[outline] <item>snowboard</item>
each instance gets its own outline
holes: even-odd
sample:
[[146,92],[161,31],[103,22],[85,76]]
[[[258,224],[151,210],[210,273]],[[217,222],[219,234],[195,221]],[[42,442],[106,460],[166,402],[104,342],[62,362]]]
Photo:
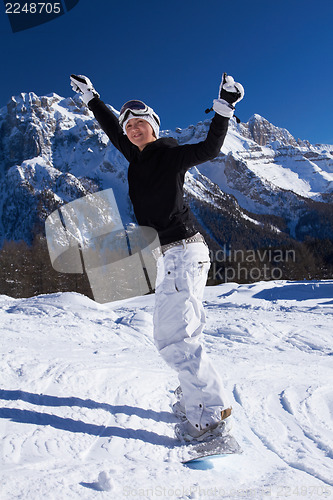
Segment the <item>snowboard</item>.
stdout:
[[211,458],[219,456],[225,456],[233,454],[240,454],[243,452],[237,440],[232,435],[228,434],[226,435],[218,436],[208,441],[202,442],[190,443],[183,446],[181,456],[181,462],[185,465],[194,465],[198,462],[210,459]]

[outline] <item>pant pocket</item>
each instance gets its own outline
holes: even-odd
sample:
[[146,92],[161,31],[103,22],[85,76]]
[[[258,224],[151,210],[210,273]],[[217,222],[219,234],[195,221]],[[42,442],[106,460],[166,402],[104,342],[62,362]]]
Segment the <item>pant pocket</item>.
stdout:
[[203,261],[197,261],[193,262],[192,267],[192,274],[194,278],[207,275],[211,265],[210,261],[206,260],[201,260]]
[[177,273],[179,273],[179,268],[177,271],[176,261],[175,256],[170,255],[163,261],[163,278],[159,286],[159,291],[166,293],[174,293],[178,291],[177,282]]
[[208,272],[211,264],[209,260],[204,260],[198,261],[193,262],[191,270],[191,276],[193,293],[199,298],[201,298],[207,281]]

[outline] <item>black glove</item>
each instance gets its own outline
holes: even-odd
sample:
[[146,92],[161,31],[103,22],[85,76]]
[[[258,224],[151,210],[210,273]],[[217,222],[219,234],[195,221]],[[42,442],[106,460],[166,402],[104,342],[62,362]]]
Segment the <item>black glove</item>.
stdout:
[[225,73],[223,73],[222,80],[219,89],[219,98],[214,100],[213,109],[214,111],[222,116],[229,118],[233,116],[236,103],[243,99],[244,93],[244,89],[242,85],[234,81],[233,77],[229,76]]
[[101,97],[98,93],[94,88],[90,80],[86,76],[80,75],[76,75],[72,74],[70,77],[71,82],[71,86],[74,91],[80,94],[83,101],[87,104],[95,97]]
[[242,99],[244,95],[244,88],[240,83],[234,82],[233,76],[229,76],[225,73],[223,73],[222,81],[220,86],[219,97],[221,99],[223,99],[229,103],[229,104],[234,105]]
[[244,90],[243,85],[235,82],[232,76],[228,76],[227,73],[223,73],[222,81],[220,87],[220,93],[219,98],[226,101],[230,104],[234,105],[241,100],[244,96]]

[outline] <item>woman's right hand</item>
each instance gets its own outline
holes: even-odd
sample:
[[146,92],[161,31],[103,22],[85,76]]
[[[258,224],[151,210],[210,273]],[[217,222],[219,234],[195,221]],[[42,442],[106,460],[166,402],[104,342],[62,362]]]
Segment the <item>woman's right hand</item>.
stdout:
[[83,75],[76,75],[72,74],[70,77],[71,85],[72,89],[76,92],[80,94],[83,101],[87,104],[95,97],[100,97],[99,93],[95,90],[93,85],[89,78]]

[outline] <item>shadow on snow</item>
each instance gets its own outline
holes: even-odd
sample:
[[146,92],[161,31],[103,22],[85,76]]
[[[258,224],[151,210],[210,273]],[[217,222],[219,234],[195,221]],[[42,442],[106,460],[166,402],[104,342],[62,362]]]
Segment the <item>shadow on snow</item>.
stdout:
[[316,281],[301,283],[298,282],[290,283],[284,286],[278,286],[274,288],[264,289],[253,296],[254,298],[268,300],[268,301],[277,300],[293,300],[300,301],[309,300],[330,299],[324,304],[332,304],[333,290],[333,283],[331,280],[327,282]]
[[[0,408],[0,418],[10,419],[15,422],[20,423],[32,424],[42,426],[50,426],[54,428],[76,433],[83,433],[95,436],[104,437],[120,437],[126,439],[138,439],[156,445],[160,445],[174,447],[180,442],[174,438],[166,436],[162,436],[154,432],[142,429],[134,429],[111,426],[95,425],[72,419],[35,411],[10,408]],[[19,400],[40,406],[60,407],[63,406],[75,406],[92,409],[102,409],[111,413],[111,414],[122,413],[130,416],[135,415],[141,418],[154,420],[157,422],[163,421],[169,423],[174,423],[176,418],[172,413],[164,412],[158,412],[141,408],[124,405],[117,406],[73,397],[67,397],[61,398],[53,396],[34,394],[18,390],[14,391],[4,390],[0,390],[0,399],[4,400],[13,401]]]

